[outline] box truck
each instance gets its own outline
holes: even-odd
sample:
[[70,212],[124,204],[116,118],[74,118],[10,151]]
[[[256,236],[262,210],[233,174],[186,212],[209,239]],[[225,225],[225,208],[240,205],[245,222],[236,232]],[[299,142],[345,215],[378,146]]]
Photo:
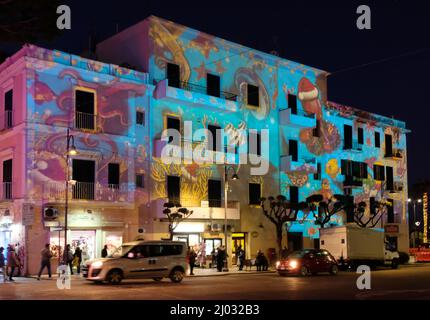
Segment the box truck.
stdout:
[[346,225],[320,229],[320,247],[329,251],[337,260],[341,269],[355,269],[360,265],[366,265],[372,268],[379,266],[391,266],[394,270],[399,266],[399,256],[398,252],[390,249],[389,244],[385,242],[385,237],[383,229],[367,228],[362,228],[355,225]]

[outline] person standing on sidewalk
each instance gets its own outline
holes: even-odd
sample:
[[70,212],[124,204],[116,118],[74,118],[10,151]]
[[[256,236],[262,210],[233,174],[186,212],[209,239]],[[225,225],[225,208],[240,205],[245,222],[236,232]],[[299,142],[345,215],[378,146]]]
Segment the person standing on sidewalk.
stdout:
[[53,255],[52,254],[50,250],[50,244],[45,244],[45,248],[41,250],[41,267],[38,275],[37,280],[40,280],[41,275],[45,267],[47,268],[48,272],[49,278],[52,278],[51,269],[51,261],[50,261]]
[[190,267],[190,275],[194,275],[193,270],[194,268],[197,255],[192,247],[189,247],[188,256],[189,263]]
[[13,277],[15,271],[15,268],[20,266],[20,264],[14,248],[13,245],[9,245],[8,249],[7,260],[7,267],[10,268],[9,278],[9,282],[10,281],[14,282]]
[[104,245],[104,247],[101,252],[101,256],[102,258],[106,258],[108,255],[108,246],[106,245]]
[[3,247],[0,247],[0,270],[2,271],[3,277],[3,281],[6,282],[6,276],[7,278],[6,271],[5,262],[4,249]]
[[239,264],[239,271],[242,271],[243,269],[245,257],[245,251],[239,246],[236,251],[237,256]]
[[64,253],[64,260],[65,264],[69,266],[70,270],[70,274],[73,275],[73,264],[72,266],[73,258],[73,253],[72,255],[70,244],[67,244],[66,249]]
[[73,257],[74,266],[76,263],[77,270],[77,274],[80,274],[80,270],[82,259],[82,251],[79,246],[75,249],[75,251]]
[[220,246],[219,248],[218,246],[217,259],[217,268],[218,272],[221,272],[223,270],[226,257],[226,254],[224,246]]

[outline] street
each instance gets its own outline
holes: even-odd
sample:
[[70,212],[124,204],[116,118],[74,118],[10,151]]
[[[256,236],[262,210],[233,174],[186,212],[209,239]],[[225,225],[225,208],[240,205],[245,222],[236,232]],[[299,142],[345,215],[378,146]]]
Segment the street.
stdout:
[[303,278],[294,276],[280,277],[276,273],[252,274],[235,274],[223,276],[188,277],[180,284],[172,284],[168,278],[159,283],[152,280],[128,280],[117,286],[93,284],[76,276],[72,278],[71,289],[61,290],[57,288],[56,279],[49,280],[45,278],[41,281],[31,278],[17,278],[15,283],[0,283],[0,299],[26,299],[59,300],[67,299],[98,300],[174,300],[178,299],[193,300],[205,299],[212,300],[242,300],[247,299],[266,300],[328,299],[356,299],[360,300],[383,299],[430,299],[430,264],[411,266],[403,266],[397,270],[390,269],[373,271],[371,277],[371,290],[357,290],[356,281],[359,275],[352,272],[342,272],[335,276],[323,274]]

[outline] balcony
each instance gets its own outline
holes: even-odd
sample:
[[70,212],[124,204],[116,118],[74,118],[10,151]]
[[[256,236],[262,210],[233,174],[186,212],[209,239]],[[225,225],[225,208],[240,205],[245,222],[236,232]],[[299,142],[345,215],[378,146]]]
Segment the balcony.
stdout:
[[[70,201],[86,201],[90,200],[95,201],[99,201],[113,203],[123,203],[133,201],[133,190],[126,184],[114,184],[102,185],[98,183],[78,182],[74,184],[70,183],[69,196]],[[65,202],[65,182],[44,183],[43,190],[43,198],[48,202]]]
[[391,190],[387,190],[391,193],[402,193],[404,189],[404,185],[402,181],[394,181],[392,186]]
[[359,188],[363,186],[363,181],[359,178],[358,178],[351,176],[345,176],[345,179],[343,183],[343,187],[346,188]]
[[0,131],[9,129],[13,127],[13,111],[9,110],[5,110],[0,116]]
[[4,182],[0,184],[1,188],[0,189],[0,201],[7,200],[12,200],[12,182]]
[[384,156],[385,158],[389,158],[395,160],[402,160],[404,156],[404,151],[403,149],[393,148],[391,153],[386,153]]
[[317,173],[317,163],[315,158],[309,157],[304,157],[298,158],[297,162],[293,160],[291,155],[283,155],[285,156],[281,156],[281,170],[286,172],[297,171],[305,171],[308,173],[313,173],[313,174]]
[[316,119],[315,114],[308,114],[302,110],[292,110],[291,108],[287,108],[279,111],[280,124],[282,125],[294,127],[299,128],[311,128],[316,127]]
[[172,87],[168,85],[168,79],[157,81],[153,81],[157,84],[154,90],[154,97],[157,99],[162,99],[177,103],[189,103],[197,107],[211,107],[220,109],[226,111],[231,111],[233,112],[238,110],[237,96],[234,94],[220,91],[218,96],[209,95],[206,87],[186,82],[179,82],[179,87]]
[[345,144],[345,140],[343,140],[343,150],[349,150],[353,152],[362,152],[363,150],[363,144],[358,143],[358,140],[353,140],[351,145],[347,145]]
[[95,131],[97,127],[97,115],[93,114],[86,113],[80,112],[75,112],[75,128],[77,129]]
[[[198,199],[190,199],[181,197],[180,204],[184,207],[188,209],[193,211],[193,214],[189,216],[189,220],[197,219],[210,220],[225,219],[224,201],[219,199],[198,201]],[[227,219],[232,220],[240,220],[240,202],[235,200],[229,200],[227,203]],[[168,198],[156,199],[155,201],[157,215],[159,218],[163,218],[167,217],[163,214],[164,207],[164,203],[168,202]]]

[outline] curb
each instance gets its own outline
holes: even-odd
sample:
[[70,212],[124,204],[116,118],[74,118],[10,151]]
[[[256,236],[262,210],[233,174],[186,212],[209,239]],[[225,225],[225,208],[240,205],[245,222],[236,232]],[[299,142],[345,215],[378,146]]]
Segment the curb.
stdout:
[[240,275],[244,275],[259,274],[263,274],[276,273],[276,271],[272,271],[270,270],[268,271],[263,271],[237,272],[233,272],[231,273],[227,272],[221,273],[203,274],[197,274],[190,276],[186,276],[190,278],[199,277],[217,277],[221,276]]

